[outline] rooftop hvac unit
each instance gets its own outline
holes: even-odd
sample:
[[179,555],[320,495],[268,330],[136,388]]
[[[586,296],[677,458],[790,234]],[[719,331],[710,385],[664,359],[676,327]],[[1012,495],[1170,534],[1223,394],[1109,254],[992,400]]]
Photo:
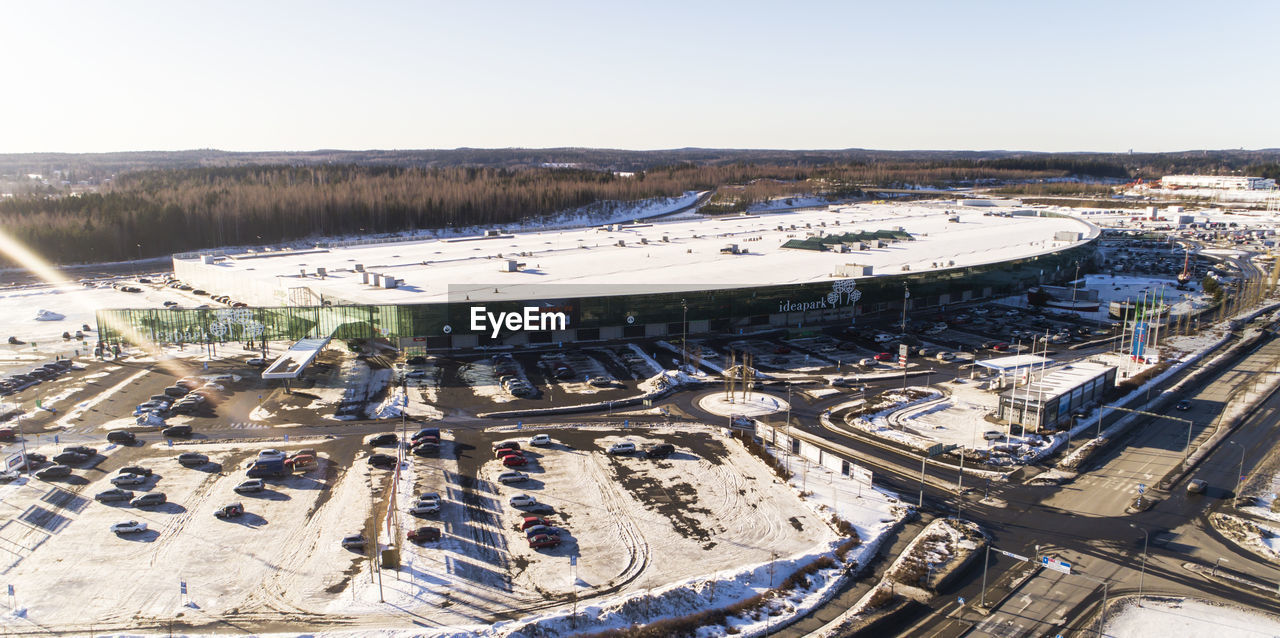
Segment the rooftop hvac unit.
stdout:
[[326,268],[322,267],[317,267],[316,274],[319,278],[324,279],[327,274]]
[[847,263],[837,267],[833,276],[845,278],[850,277],[872,276],[873,272],[873,267],[869,265],[864,265]]
[[399,280],[394,277],[385,277],[383,280],[383,288],[388,289],[393,289],[397,288],[399,284]]
[[626,243],[624,242],[626,241],[621,239],[617,241],[616,245],[619,247],[625,247]]
[[369,275],[371,274],[367,272],[361,272],[362,278],[362,284],[366,284],[365,285],[369,284],[370,279]]
[[215,259],[213,255],[202,255],[201,260],[203,264],[213,264]]
[[357,272],[364,272],[365,270],[364,265],[358,263],[354,265],[354,270]]
[[642,237],[639,242],[643,245],[647,245],[649,242],[647,238],[646,237]]
[[300,269],[300,277],[301,277],[305,278],[307,275],[305,269]]
[[502,272],[518,272],[521,264],[520,264],[515,260],[505,260],[505,262],[500,266],[499,271]]
[[661,241],[669,243],[670,239],[668,235],[664,234]]
[[382,275],[378,273],[370,273],[371,277],[371,282],[374,287],[380,287],[381,283]]
[[490,230],[485,230],[485,237],[496,237],[501,235],[503,231],[500,229],[494,229]]

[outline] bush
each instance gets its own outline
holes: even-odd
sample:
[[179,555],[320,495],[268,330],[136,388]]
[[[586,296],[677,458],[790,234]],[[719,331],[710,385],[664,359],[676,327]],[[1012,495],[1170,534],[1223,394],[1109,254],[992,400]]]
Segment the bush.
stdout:
[[773,455],[769,454],[766,447],[756,442],[751,434],[744,431],[735,431],[733,436],[743,444],[747,451],[759,458],[774,471],[776,475],[784,481],[789,481],[794,474],[788,470],[785,463]]

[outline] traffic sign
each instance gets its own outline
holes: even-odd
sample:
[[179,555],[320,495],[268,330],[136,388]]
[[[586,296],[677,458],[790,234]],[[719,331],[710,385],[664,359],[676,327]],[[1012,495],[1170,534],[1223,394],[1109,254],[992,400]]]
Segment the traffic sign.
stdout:
[[1143,484],[1139,483],[1138,486],[1138,493],[1142,495],[1145,491],[1146,486]]
[[1027,557],[1010,552],[998,549],[996,549],[997,552],[1006,556],[1022,562],[1028,562],[1031,560]]
[[1071,564],[1052,557],[1046,556],[1041,558],[1042,565],[1046,568],[1066,574],[1071,574]]
[[187,594],[187,583],[184,581],[180,581],[180,592],[183,596]]
[[929,447],[926,451],[926,455],[929,457],[934,457],[943,454],[956,448],[959,445],[953,444],[948,444],[938,443]]

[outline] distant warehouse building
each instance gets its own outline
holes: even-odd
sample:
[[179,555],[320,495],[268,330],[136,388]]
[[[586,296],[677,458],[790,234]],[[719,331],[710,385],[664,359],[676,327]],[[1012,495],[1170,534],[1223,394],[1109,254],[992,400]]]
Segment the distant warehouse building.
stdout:
[[1183,188],[1195,188],[1229,190],[1268,190],[1276,188],[1276,180],[1267,178],[1244,176],[1190,175],[1169,175],[1162,178],[1161,183],[1164,188],[1176,189]]

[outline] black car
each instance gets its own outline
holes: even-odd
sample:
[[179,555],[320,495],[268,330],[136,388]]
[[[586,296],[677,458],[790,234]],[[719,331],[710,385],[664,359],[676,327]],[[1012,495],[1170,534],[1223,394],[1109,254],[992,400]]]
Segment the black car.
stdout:
[[674,453],[675,449],[672,444],[665,443],[649,446],[645,450],[645,454],[646,458],[665,458]]
[[151,476],[153,473],[152,469],[139,466],[127,466],[119,469],[119,473],[126,474],[132,474],[142,476]]
[[127,501],[133,498],[133,491],[117,488],[113,488],[98,493],[93,497],[100,502],[123,501]]
[[1185,399],[1178,402],[1174,406],[1176,410],[1183,411],[1188,411],[1191,407],[1191,402]]
[[189,393],[189,390],[180,386],[171,386],[164,389],[165,394],[171,397],[182,397]]
[[73,469],[65,465],[54,465],[36,472],[37,478],[48,480],[48,479],[63,478],[70,476]]
[[366,442],[371,446],[380,446],[393,445],[398,442],[398,437],[393,433],[386,433],[373,436]]
[[150,492],[142,495],[132,500],[130,504],[135,507],[143,507],[161,505],[167,503],[167,498],[165,494],[161,492]]
[[124,445],[132,444],[136,442],[136,435],[132,432],[120,430],[116,430],[108,433],[107,438],[108,442]]
[[39,453],[31,452],[25,454],[29,462],[35,465],[46,463],[49,459],[44,455]]
[[178,457],[179,463],[186,466],[194,466],[203,465],[209,461],[208,457],[203,454],[190,452],[181,454]]
[[190,425],[176,425],[163,429],[161,432],[163,436],[171,438],[180,437],[188,437],[192,435],[192,429]]
[[73,452],[85,455],[85,456],[90,457],[97,453],[97,449],[84,446],[69,446],[64,448],[63,452]]
[[395,456],[384,454],[374,454],[369,457],[369,464],[378,467],[394,467],[398,461]]
[[53,457],[53,461],[56,463],[66,465],[78,465],[84,463],[88,458],[86,455],[75,452],[63,452]]

